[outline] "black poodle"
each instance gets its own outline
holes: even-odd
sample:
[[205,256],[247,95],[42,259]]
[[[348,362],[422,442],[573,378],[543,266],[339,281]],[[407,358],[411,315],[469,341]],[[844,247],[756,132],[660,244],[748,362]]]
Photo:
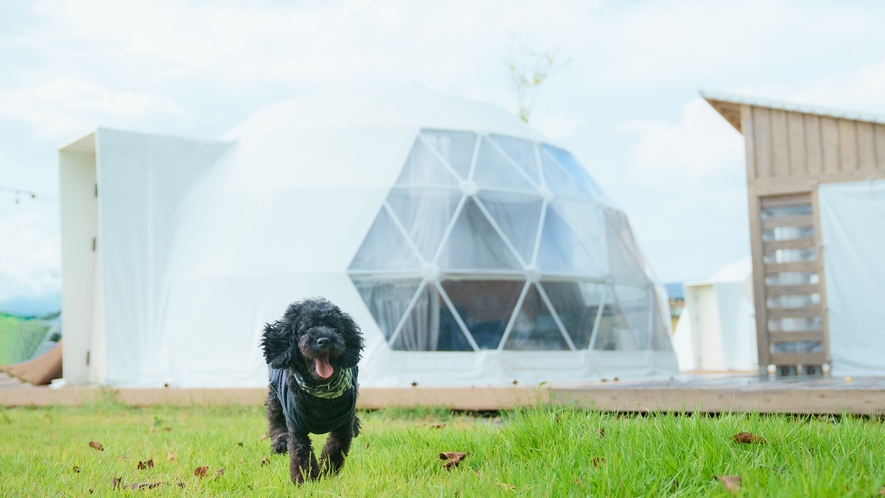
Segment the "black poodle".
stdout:
[[[291,304],[281,319],[265,326],[261,342],[269,373],[269,390],[266,404],[272,450],[277,453],[290,452],[290,479],[297,485],[308,479],[316,479],[322,474],[335,474],[340,470],[349,451],[353,437],[358,436],[360,426],[355,410],[357,387],[358,364],[364,345],[360,329],[350,316],[324,298],[312,298]],[[318,463],[312,448],[310,434],[329,434]]]

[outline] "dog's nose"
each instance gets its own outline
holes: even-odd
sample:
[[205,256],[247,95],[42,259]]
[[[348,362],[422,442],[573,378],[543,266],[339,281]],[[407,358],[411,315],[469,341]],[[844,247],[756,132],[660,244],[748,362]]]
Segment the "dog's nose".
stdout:
[[317,340],[317,346],[321,348],[324,348],[330,345],[330,341],[328,338],[322,337],[318,339]]

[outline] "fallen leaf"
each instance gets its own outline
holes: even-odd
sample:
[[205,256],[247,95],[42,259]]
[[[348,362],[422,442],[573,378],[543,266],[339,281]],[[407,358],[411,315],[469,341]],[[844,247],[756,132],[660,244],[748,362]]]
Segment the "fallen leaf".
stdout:
[[150,427],[149,432],[151,433],[155,433],[157,432],[155,427]]
[[224,474],[225,470],[223,468],[221,469],[217,469],[215,472],[217,476],[220,476]]
[[574,479],[574,483],[575,485],[579,485],[581,484],[581,480],[577,478]]
[[498,482],[496,480],[495,484],[503,489],[508,490],[516,490],[517,488],[516,486],[511,484]]
[[747,432],[741,432],[733,436],[733,440],[738,443],[745,444],[758,444],[767,443],[763,437]]
[[885,496],[885,486],[883,486],[878,493],[879,496]]
[[726,476],[715,476],[725,487],[729,492],[733,494],[740,489],[742,480],[741,476],[735,475],[730,475]]
[[475,474],[479,477],[483,476],[481,475],[483,474],[479,471],[475,471]]
[[122,477],[116,477],[112,479],[112,485],[113,489],[116,489],[121,485],[122,481]]
[[244,443],[243,442],[239,442],[237,443],[239,447],[243,447],[244,445]]
[[161,485],[166,483],[162,482],[155,482],[153,483],[136,483],[126,486],[127,488],[132,490],[149,489],[153,489]]
[[269,434],[265,433],[261,436],[260,440],[264,440],[268,439],[268,435]]
[[447,425],[444,423],[436,423],[438,424],[434,424],[430,425],[430,428],[433,429],[441,429],[445,427]]
[[184,488],[184,482],[180,479],[179,479],[177,484],[179,487]]
[[604,428],[600,428],[598,432],[600,438],[605,438],[606,436],[605,430]]
[[197,467],[194,471],[194,475],[200,478],[204,478],[208,476],[209,467],[207,466],[199,466],[201,467]]
[[89,446],[99,451],[103,451],[104,449],[100,442],[95,441],[91,441],[89,444]]
[[264,457],[260,464],[262,467],[265,466],[269,465],[270,462],[268,457]]
[[76,473],[80,473],[80,469],[79,466],[73,466],[73,472]]
[[594,469],[597,469],[600,465],[605,463],[607,459],[600,457],[594,457],[591,461],[593,465]]
[[170,461],[174,462],[176,459],[176,457],[174,453],[170,452],[167,455],[167,460]]
[[369,442],[366,442],[365,446],[365,450],[368,450],[369,448]]
[[445,461],[443,465],[447,470],[451,470],[453,467],[458,466],[459,463],[469,455],[469,453],[451,452],[444,452],[439,455],[441,459]]
[[169,432],[173,429],[170,427],[165,427],[162,429],[166,432]]
[[154,468],[154,463],[152,459],[147,460],[149,461],[139,461],[137,467],[138,470],[144,470],[148,468]]

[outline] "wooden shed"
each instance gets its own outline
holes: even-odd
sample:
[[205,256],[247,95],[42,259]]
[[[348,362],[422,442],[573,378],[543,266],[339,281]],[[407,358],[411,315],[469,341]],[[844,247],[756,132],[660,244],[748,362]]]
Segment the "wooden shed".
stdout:
[[761,375],[769,365],[775,365],[779,374],[786,375],[818,372],[831,362],[830,325],[824,260],[826,256],[821,240],[821,221],[818,191],[820,186],[832,183],[873,181],[885,178],[885,117],[767,101],[724,94],[701,92],[702,97],[744,136],[745,143],[758,354]]

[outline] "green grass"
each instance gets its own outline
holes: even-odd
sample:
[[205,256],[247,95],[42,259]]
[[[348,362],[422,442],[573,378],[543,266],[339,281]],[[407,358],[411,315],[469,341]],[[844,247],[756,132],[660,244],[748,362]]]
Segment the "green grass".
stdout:
[[30,359],[49,328],[39,319],[27,319],[5,314],[0,314],[0,365],[16,363]]
[[[304,485],[297,495],[317,496],[731,496],[714,475],[741,475],[744,481],[739,496],[875,496],[885,483],[885,429],[879,421],[848,417],[796,418],[783,416],[725,415],[718,417],[664,415],[628,416],[553,408],[538,408],[490,417],[453,416],[442,410],[405,411],[393,410],[362,414],[365,432],[355,441],[350,458],[339,476]],[[136,409],[105,403],[81,408],[0,409],[0,496],[88,496],[145,494],[152,496],[288,496],[296,493],[288,477],[288,456],[271,456],[261,407],[187,408],[160,407]],[[471,452],[459,467],[445,471],[437,454],[444,451]],[[765,437],[767,444],[742,445],[732,441],[732,435],[745,430]],[[151,490],[113,490],[112,479],[119,477],[124,485],[158,482],[168,483]],[[202,480],[192,474],[198,466],[210,466],[210,476]],[[156,467],[138,471],[138,462],[153,459]],[[88,447],[90,440],[102,443],[104,452]],[[269,465],[260,465],[269,456]]]

